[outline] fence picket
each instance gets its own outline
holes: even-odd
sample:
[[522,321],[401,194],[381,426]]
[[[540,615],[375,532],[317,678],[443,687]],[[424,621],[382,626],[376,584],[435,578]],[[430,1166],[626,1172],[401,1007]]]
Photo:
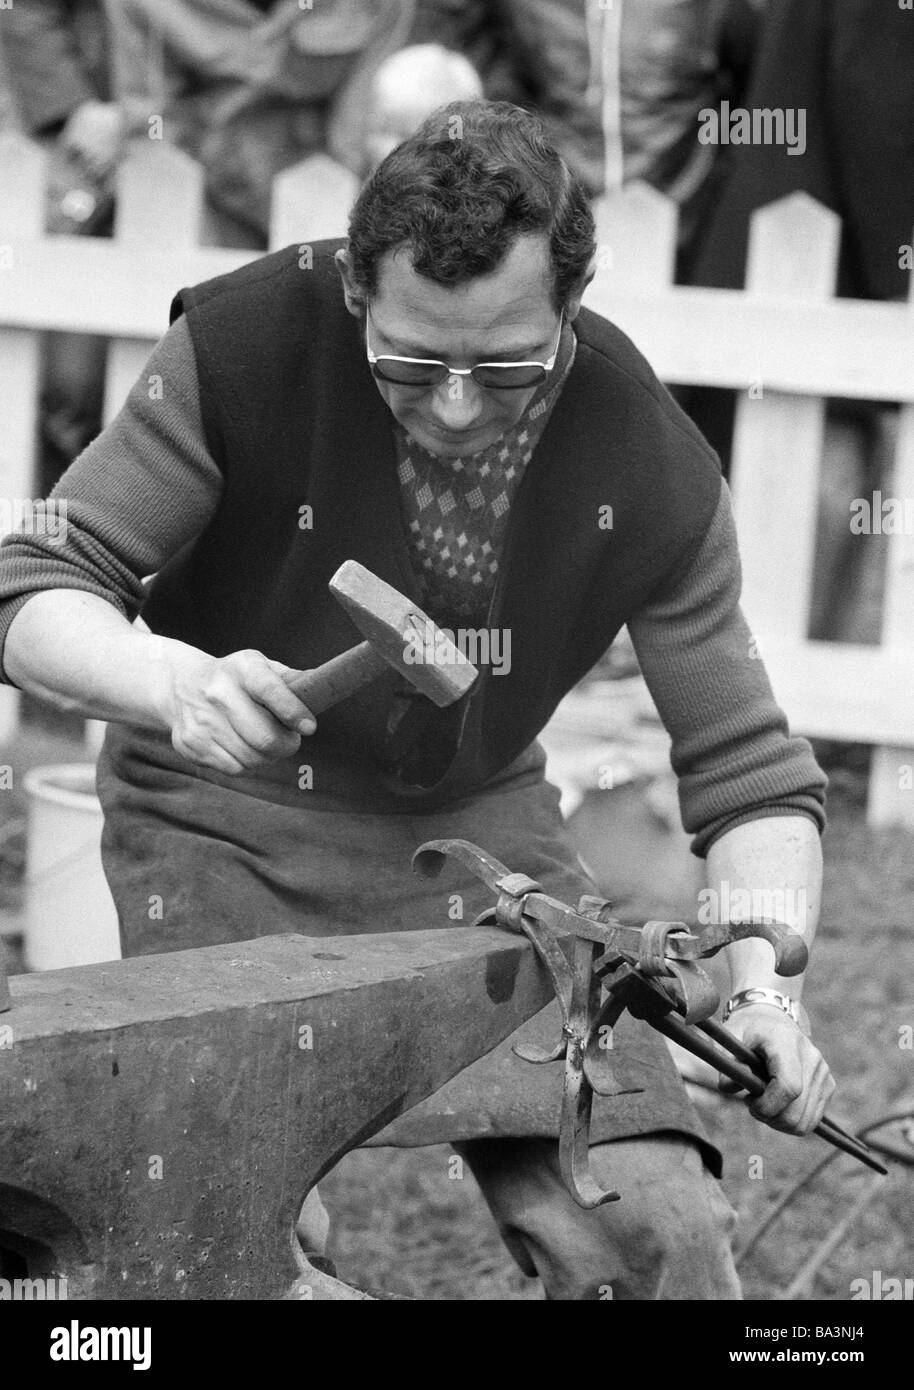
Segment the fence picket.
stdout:
[[[914,828],[914,748],[891,745],[874,748],[870,776],[867,815],[869,823],[878,825],[902,823]],[[886,578],[882,643],[885,648],[910,648],[914,642],[911,619],[914,614],[914,534],[905,530],[889,535],[889,553]],[[914,504],[914,404],[908,404],[901,409],[891,489],[894,498]],[[914,716],[910,698],[914,683],[904,686],[909,705],[908,730],[914,743]],[[914,342],[914,280],[913,276],[908,300],[911,313],[911,341]]]
[[326,155],[318,153],[281,172],[274,181],[269,240],[272,250],[297,242],[312,242],[346,235],[349,213],[359,190],[359,181],[350,170]]
[[196,162],[181,150],[162,142],[141,138],[131,142],[129,154],[119,165],[116,180],[117,205],[115,233],[119,245],[137,248],[148,246],[183,248],[197,246],[201,239],[203,212],[204,171]]
[[621,190],[605,194],[597,200],[594,208],[597,242],[597,275],[600,289],[611,298],[616,285],[632,290],[654,293],[666,290],[672,283],[675,263],[678,211],[675,203],[645,183],[639,181],[626,184]]
[[[202,168],[178,148],[140,138],[131,144],[129,155],[118,168],[115,237],[118,247],[141,254],[146,249],[173,256],[176,266],[180,266],[184,253],[197,247],[201,234],[204,178]],[[152,347],[147,337],[120,336],[109,343],[105,396],[106,424],[115,415],[143,369]],[[178,270],[172,286],[161,285],[160,333],[167,328],[169,295],[181,287]],[[156,189],[156,199],[150,199],[150,189]]]
[[[806,639],[808,629],[825,411],[825,400],[769,391],[763,377],[746,383],[737,405],[731,481],[744,575],[744,609],[764,649],[776,643],[799,643]],[[752,220],[745,291],[752,297],[788,296],[805,301],[825,300],[833,294],[836,280],[840,223],[836,216],[801,193],[759,210]]]

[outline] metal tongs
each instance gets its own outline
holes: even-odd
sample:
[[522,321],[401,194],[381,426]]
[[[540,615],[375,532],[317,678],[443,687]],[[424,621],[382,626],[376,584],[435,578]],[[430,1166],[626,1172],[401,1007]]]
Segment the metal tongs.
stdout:
[[[649,921],[641,927],[626,926],[613,918],[609,901],[584,895],[575,910],[543,893],[541,885],[524,874],[516,874],[473,843],[455,838],[425,842],[413,855],[413,870],[429,878],[438,875],[447,856],[458,860],[498,895],[495,907],[482,912],[473,925],[497,925],[526,935],[549,973],[562,1014],[562,1033],[552,1050],[521,1043],[513,1050],[530,1063],[566,1061],[559,1145],[561,1170],[568,1190],[578,1204],[589,1209],[620,1198],[619,1192],[601,1190],[589,1168],[590,1124],[593,1094],[609,1096],[625,1093],[614,1074],[606,1038],[625,1009],[712,1066],[752,1096],[762,1095],[769,1078],[762,1059],[712,1017],[721,1000],[710,976],[697,964],[733,942],[757,936],[773,945],[776,973],[789,977],[803,972],[809,955],[800,935],[779,923],[761,920],[713,925],[696,934],[683,922]],[[879,1173],[888,1172],[865,1145],[825,1115],[814,1132]]]

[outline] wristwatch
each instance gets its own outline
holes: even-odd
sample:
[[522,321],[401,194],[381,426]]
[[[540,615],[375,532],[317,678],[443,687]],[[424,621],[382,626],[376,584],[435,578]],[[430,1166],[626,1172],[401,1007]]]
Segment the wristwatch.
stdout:
[[752,1004],[765,1004],[779,1009],[790,1017],[801,1030],[808,1035],[809,1031],[809,1020],[805,1010],[800,1002],[778,991],[767,988],[757,987],[740,991],[729,998],[725,1006],[721,1022],[726,1023],[730,1016],[738,1009]]

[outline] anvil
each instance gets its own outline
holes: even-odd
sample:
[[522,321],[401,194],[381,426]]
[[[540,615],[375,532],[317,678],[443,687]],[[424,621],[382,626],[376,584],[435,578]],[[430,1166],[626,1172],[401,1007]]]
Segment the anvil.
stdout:
[[323,1291],[332,1281],[309,1275],[294,1235],[294,1222],[306,1194],[339,1159],[503,1040],[548,1002],[552,989],[528,942],[493,928],[460,928],[319,939],[294,934],[11,978],[12,1006],[0,1018],[0,1244],[23,1255],[30,1275],[65,1277],[70,1299],[257,1299],[347,1296]]

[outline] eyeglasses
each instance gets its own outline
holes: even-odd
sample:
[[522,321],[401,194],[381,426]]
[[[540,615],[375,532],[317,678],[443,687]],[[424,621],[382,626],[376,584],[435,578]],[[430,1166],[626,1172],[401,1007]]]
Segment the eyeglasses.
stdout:
[[555,366],[564,322],[563,309],[553,351],[546,362],[481,362],[468,369],[456,369],[437,359],[425,359],[374,353],[369,340],[370,307],[366,314],[366,348],[368,361],[376,378],[394,384],[416,387],[436,386],[452,377],[471,377],[482,388],[503,390],[528,389],[542,383]]

